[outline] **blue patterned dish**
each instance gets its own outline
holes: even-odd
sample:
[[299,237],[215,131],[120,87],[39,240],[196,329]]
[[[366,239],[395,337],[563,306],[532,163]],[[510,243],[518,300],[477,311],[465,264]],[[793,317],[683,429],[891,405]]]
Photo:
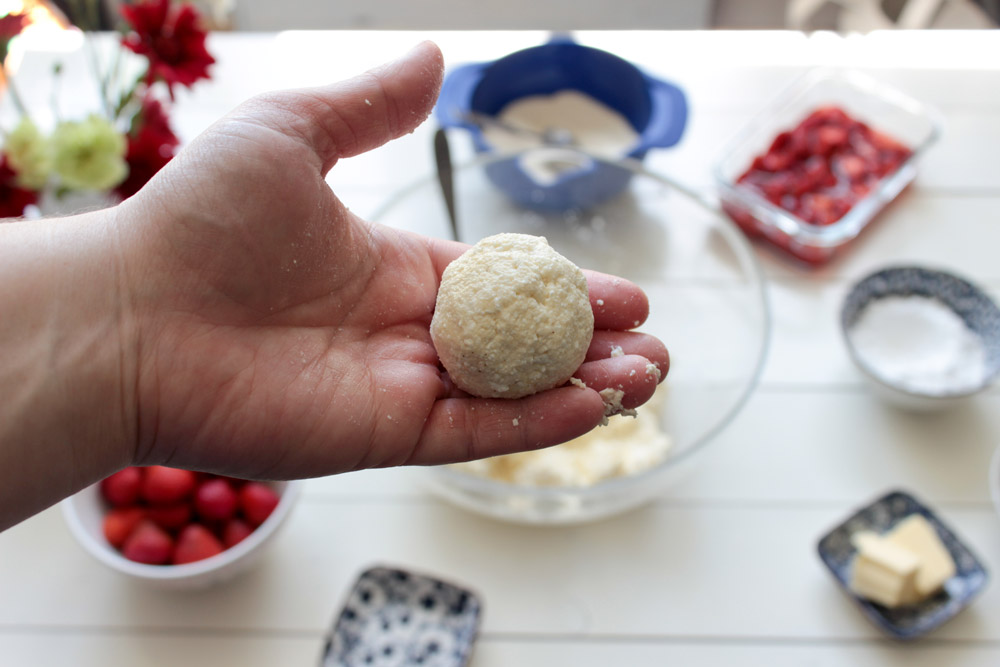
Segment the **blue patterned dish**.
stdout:
[[[904,640],[915,639],[940,626],[966,607],[985,587],[988,581],[988,573],[978,559],[932,511],[909,494],[895,490],[859,510],[819,540],[818,555],[850,597],[855,600],[865,615],[881,629],[894,638]],[[890,609],[857,596],[848,587],[851,563],[856,552],[850,537],[861,530],[871,530],[881,534],[886,532],[902,519],[914,513],[922,514],[933,526],[955,562],[957,573],[946,582],[943,590],[934,596],[915,605],[894,609]]]
[[[918,409],[933,409],[947,406],[987,388],[1000,374],[1000,309],[983,290],[963,278],[948,272],[915,266],[896,266],[880,270],[864,278],[851,289],[844,301],[841,312],[841,328],[844,340],[853,360],[882,396],[903,407]],[[868,305],[885,297],[910,295],[934,298],[950,308],[981,341],[985,352],[985,371],[981,385],[968,390],[943,392],[938,394],[920,393],[881,377],[858,356],[853,346],[850,331]]]
[[468,663],[479,626],[481,603],[471,591],[431,577],[388,567],[373,567],[359,576],[327,638],[321,662],[322,667],[463,667]]

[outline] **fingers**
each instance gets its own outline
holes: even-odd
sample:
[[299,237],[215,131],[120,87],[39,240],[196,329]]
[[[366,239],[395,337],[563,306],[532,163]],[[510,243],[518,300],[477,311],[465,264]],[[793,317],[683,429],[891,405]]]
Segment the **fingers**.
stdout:
[[590,362],[611,357],[619,347],[623,355],[637,355],[643,357],[656,366],[660,373],[662,381],[666,376],[669,369],[669,352],[661,340],[645,333],[632,332],[595,331],[592,341],[587,353],[585,361]]
[[627,280],[616,276],[585,270],[584,272],[587,278],[590,298],[595,318],[595,330],[626,330],[638,327],[647,319],[649,310],[648,298],[639,286]]
[[584,434],[599,424],[604,416],[604,403],[595,391],[572,386],[550,390],[518,400],[458,398],[451,398],[438,401],[427,420],[419,441],[407,464],[432,465],[477,459],[515,452],[537,449],[561,443]]
[[373,149],[395,138],[411,132],[428,117],[437,98],[443,75],[443,58],[437,46],[430,42],[423,42],[400,59],[343,82],[321,87],[272,93],[258,99],[253,103],[272,111],[271,119],[280,131],[301,136],[320,159],[324,175],[340,157],[350,157]]
[[643,404],[651,398],[661,378],[659,373],[650,369],[648,359],[637,355],[627,355],[586,362],[578,369],[574,376],[582,381],[589,388],[599,392],[605,389],[618,390],[624,392],[620,402],[624,408],[631,409]]

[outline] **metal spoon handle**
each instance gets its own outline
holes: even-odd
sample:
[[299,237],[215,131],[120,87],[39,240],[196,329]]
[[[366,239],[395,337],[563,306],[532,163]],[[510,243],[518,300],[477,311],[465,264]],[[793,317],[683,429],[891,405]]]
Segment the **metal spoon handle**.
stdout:
[[438,179],[450,222],[453,240],[460,241],[455,199],[453,170],[450,149],[445,128],[439,128],[434,134],[434,149],[435,161]]

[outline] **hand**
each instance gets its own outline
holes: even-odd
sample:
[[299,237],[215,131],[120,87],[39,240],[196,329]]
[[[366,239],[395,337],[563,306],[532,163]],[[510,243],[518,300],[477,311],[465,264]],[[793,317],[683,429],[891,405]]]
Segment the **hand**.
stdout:
[[[441,272],[466,246],[417,236],[359,220],[344,207],[324,180],[337,159],[357,155],[413,130],[430,113],[442,76],[442,57],[434,45],[424,43],[402,60],[336,86],[263,95],[243,105],[192,143],[133,201],[146,223],[128,274],[136,277],[139,330],[137,463],[160,463],[266,478],[311,476],[377,466],[444,463],[555,444],[592,429],[603,417],[603,403],[595,390],[565,387],[516,401],[474,399],[457,394],[442,375],[428,332]],[[646,318],[647,302],[639,289],[626,282],[590,273],[591,301],[619,305],[596,309],[597,336],[579,377],[597,389],[624,384],[628,406],[646,401],[656,386],[644,371],[648,358],[666,372],[667,352],[655,338],[618,331]],[[619,343],[630,356],[609,359],[612,345]]]
[[[413,130],[431,111],[442,77],[442,58],[435,45],[423,44],[399,61],[337,85],[265,94],[246,102],[198,137],[132,198],[109,210],[66,219],[0,226],[0,296],[0,304],[20,315],[0,324],[0,345],[23,363],[0,369],[0,466],[0,529],[126,464],[162,464],[253,478],[311,477],[377,466],[445,463],[547,446],[578,436],[601,422],[605,405],[596,390],[622,387],[627,408],[648,400],[657,382],[645,372],[649,360],[666,374],[668,353],[656,338],[628,331],[647,316],[646,296],[632,283],[600,274],[587,274],[597,331],[578,377],[593,389],[566,386],[514,401],[472,398],[453,388],[440,368],[428,331],[442,270],[467,247],[368,223],[348,212],[324,179],[339,158],[357,155]],[[610,358],[615,345],[627,354]]]

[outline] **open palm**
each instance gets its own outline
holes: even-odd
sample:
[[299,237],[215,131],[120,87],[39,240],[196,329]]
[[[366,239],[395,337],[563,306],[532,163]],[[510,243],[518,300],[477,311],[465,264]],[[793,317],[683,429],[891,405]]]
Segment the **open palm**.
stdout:
[[[635,285],[607,276],[588,274],[597,330],[587,361],[576,375],[594,389],[563,387],[515,401],[471,398],[454,389],[441,369],[428,330],[442,271],[466,246],[367,223],[346,210],[324,180],[338,158],[359,154],[408,132],[425,119],[434,102],[442,75],[441,55],[434,46],[425,43],[398,62],[335,86],[267,94],[245,103],[198,138],[122,209],[137,221],[128,242],[138,247],[124,267],[137,338],[135,398],[138,419],[135,461],[268,478],[304,477],[386,465],[442,463],[556,444],[593,428],[603,417],[603,403],[595,389],[624,386],[627,406],[646,401],[656,386],[645,370],[648,359],[666,371],[667,351],[652,337],[625,331],[646,317],[647,301]],[[613,346],[621,346],[627,355],[609,358]]]

